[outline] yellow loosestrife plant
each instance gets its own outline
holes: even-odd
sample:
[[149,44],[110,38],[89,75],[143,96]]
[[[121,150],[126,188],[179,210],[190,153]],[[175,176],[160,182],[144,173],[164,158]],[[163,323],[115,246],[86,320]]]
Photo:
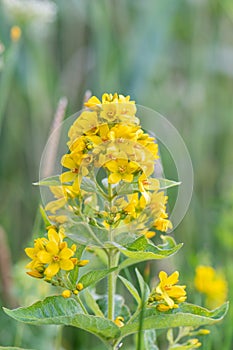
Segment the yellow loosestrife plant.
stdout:
[[[131,334],[138,334],[138,342],[143,341],[145,350],[156,349],[155,334],[156,329],[167,329],[168,348],[191,349],[198,348],[201,344],[196,335],[201,334],[208,334],[208,330],[198,329],[202,326],[214,324],[223,318],[227,310],[227,303],[212,311],[186,302],[187,296],[185,285],[179,285],[179,272],[175,271],[169,275],[164,271],[160,271],[157,285],[150,287],[137,268],[135,272],[136,282],[124,277],[124,269],[141,262],[164,259],[176,253],[182,246],[166,233],[173,228],[168,216],[166,189],[179,183],[156,177],[154,171],[155,166],[159,160],[158,144],[154,138],[142,129],[140,121],[136,115],[137,109],[134,101],[122,95],[105,93],[100,100],[93,95],[85,104],[85,108],[69,128],[67,144],[68,148],[61,160],[62,171],[60,175],[41,180],[38,185],[47,187],[50,193],[50,199],[45,206],[47,231],[43,237],[35,239],[34,246],[24,249],[31,261],[26,266],[27,272],[31,277],[38,278],[58,288],[60,294],[51,296],[30,306],[12,310],[4,309],[8,315],[22,322],[37,325],[53,324],[77,327],[92,333],[101,339],[107,349],[124,349],[124,338]],[[129,308],[123,297],[117,293],[118,281],[127,289],[135,303]],[[96,284],[107,278],[107,290],[98,296],[95,290]],[[201,290],[200,268],[196,280],[196,286]],[[152,239],[158,233],[161,242],[156,245]],[[174,338],[172,329],[180,326],[178,335]]]

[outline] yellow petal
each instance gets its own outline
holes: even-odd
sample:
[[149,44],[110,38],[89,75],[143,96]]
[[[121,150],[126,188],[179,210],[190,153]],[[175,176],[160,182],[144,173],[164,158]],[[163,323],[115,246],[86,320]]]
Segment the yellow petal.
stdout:
[[134,162],[130,162],[128,165],[128,169],[127,170],[131,172],[135,172],[139,167],[138,164],[137,164]]
[[159,276],[160,281],[163,283],[165,280],[166,282],[167,277],[167,273],[163,271],[160,271]]
[[52,241],[50,241],[46,246],[46,248],[47,252],[51,255],[57,255],[59,253],[59,249],[58,244]]
[[70,154],[66,154],[62,157],[61,161],[61,165],[65,167],[66,168],[71,169],[76,168],[77,165],[71,157]]
[[59,257],[62,259],[68,259],[74,255],[74,254],[73,250],[72,250],[68,248],[63,248],[59,255]]
[[108,178],[108,183],[113,184],[114,184],[118,183],[121,179],[121,178],[120,174],[116,173],[112,173],[114,174],[110,174],[110,176]]
[[42,250],[38,252],[37,256],[41,263],[42,262],[44,264],[50,263],[52,261],[52,257],[51,254],[50,254],[44,250]]
[[45,275],[47,276],[45,277],[52,277],[57,274],[57,273],[59,270],[59,264],[57,263],[53,263],[51,264],[45,269],[44,274]]
[[59,235],[58,234],[55,229],[51,228],[50,230],[49,228],[48,235],[49,241],[50,241],[54,242],[58,244],[60,241]]
[[89,108],[95,107],[97,105],[101,105],[101,103],[99,99],[95,96],[92,96],[88,101],[84,103],[85,106]]
[[35,278],[43,278],[44,277],[42,273],[41,273],[36,270],[32,270],[32,271],[27,272],[28,275]]
[[69,171],[65,172],[60,175],[60,180],[62,183],[71,182],[74,180],[77,175],[77,173]]
[[25,252],[29,258],[33,259],[35,256],[35,249],[33,248],[25,248]]
[[123,181],[128,182],[132,182],[133,180],[133,175],[131,174],[122,174],[122,176],[121,176]]
[[174,285],[174,284],[178,283],[179,273],[180,272],[176,271],[170,275],[167,279],[166,283],[170,285]]
[[104,166],[113,173],[118,171],[118,165],[116,161],[114,160],[110,160],[112,161],[107,162]]
[[67,259],[65,260],[60,260],[60,268],[63,270],[68,271],[73,269],[74,267],[74,265],[72,261]]
[[182,297],[184,297],[186,295],[186,291],[184,290],[185,286],[174,286],[172,287],[171,288],[171,289],[167,291],[167,295],[168,293],[169,297],[176,298],[176,299]]

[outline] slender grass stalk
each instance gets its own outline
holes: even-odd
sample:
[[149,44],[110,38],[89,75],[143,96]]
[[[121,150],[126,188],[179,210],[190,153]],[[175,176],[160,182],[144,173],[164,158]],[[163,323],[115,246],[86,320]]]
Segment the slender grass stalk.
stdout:
[[11,46],[8,50],[6,57],[6,63],[4,67],[2,74],[1,72],[0,87],[0,131],[1,133],[1,128],[6,107],[13,77],[18,57],[19,47],[19,42],[13,42],[12,41]]

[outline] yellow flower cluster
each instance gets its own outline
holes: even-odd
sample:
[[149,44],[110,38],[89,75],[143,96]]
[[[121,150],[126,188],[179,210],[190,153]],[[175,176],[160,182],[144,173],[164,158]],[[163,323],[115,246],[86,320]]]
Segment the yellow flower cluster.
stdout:
[[54,228],[50,228],[48,232],[48,238],[37,238],[34,242],[34,247],[25,249],[26,254],[33,260],[25,267],[31,270],[27,273],[32,277],[41,278],[45,277],[48,281],[53,277],[61,270],[69,271],[73,269],[78,262],[77,258],[73,258],[76,249],[76,245],[74,243],[69,249],[66,242],[63,241],[64,235],[62,231],[57,232]]
[[[103,228],[107,228],[111,225],[118,226],[122,223],[126,225],[135,221],[135,225],[145,235],[152,237],[152,231],[148,232],[148,221],[156,229],[164,232],[173,227],[166,212],[167,197],[160,189],[160,182],[153,177],[155,162],[159,158],[158,147],[155,138],[144,132],[139,123],[139,119],[135,116],[136,110],[135,102],[130,100],[129,96],[106,94],[102,95],[102,101],[93,95],[85,104],[85,108],[72,125],[68,131],[69,140],[67,144],[70,151],[62,157],[61,162],[64,171],[60,176],[61,186],[51,186],[50,189],[56,199],[48,203],[45,209],[50,212],[49,219],[56,223],[65,223],[70,215],[80,213],[77,207],[81,199],[84,204],[89,203],[95,206],[94,211]],[[97,189],[112,203],[107,209],[102,207],[98,201],[96,193],[89,193],[81,188],[83,178],[92,179]],[[121,188],[131,184],[133,187],[121,195]],[[98,184],[98,176],[102,172],[102,179]],[[69,212],[64,216],[64,206]],[[109,187],[112,193],[109,194]],[[107,182],[103,181],[103,176]]]
[[178,304],[184,302],[186,299],[186,295],[185,286],[176,285],[178,282],[179,273],[176,271],[169,276],[168,276],[166,272],[162,271],[159,274],[160,284],[154,289],[149,297],[148,302],[150,304],[156,302],[157,304],[156,306],[159,311],[167,311],[173,309],[178,308]]
[[202,293],[206,295],[206,306],[210,308],[215,308],[219,306],[226,301],[228,288],[226,280],[223,275],[217,273],[215,269],[210,266],[201,266],[201,265],[196,268],[196,273],[194,282],[197,290]]

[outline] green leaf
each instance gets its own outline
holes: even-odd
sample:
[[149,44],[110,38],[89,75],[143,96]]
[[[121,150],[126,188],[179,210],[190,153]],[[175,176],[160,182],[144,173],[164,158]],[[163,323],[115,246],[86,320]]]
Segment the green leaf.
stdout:
[[61,184],[60,180],[59,175],[55,175],[57,176],[53,176],[45,178],[37,182],[33,183],[33,185],[38,186],[61,186]]
[[113,339],[119,337],[120,330],[112,321],[98,317],[84,314],[80,306],[76,300],[72,298],[66,299],[61,296],[51,296],[28,307],[22,307],[17,309],[11,310],[4,308],[4,311],[11,317],[18,321],[34,325],[52,325],[50,324],[72,326],[80,328],[96,335],[103,339]]
[[176,186],[180,185],[181,183],[182,182],[178,182],[166,179],[158,179],[160,184],[160,190],[162,190]]
[[[206,309],[192,304],[184,303],[178,307],[180,308],[165,312],[160,312],[155,308],[150,308],[144,309],[144,315],[142,328],[143,330],[152,329],[157,329],[170,328],[184,326],[192,326],[197,327],[205,325],[210,325],[222,320],[226,313],[228,309],[228,303],[223,304],[222,306],[212,311]],[[139,314],[132,322],[127,324],[121,329],[122,337],[124,337],[130,334],[137,333],[138,331],[141,319]]]
[[87,177],[83,177],[82,180],[80,187],[81,189],[86,191],[89,192],[97,192],[97,187],[95,183],[91,179]]
[[99,270],[90,271],[81,277],[78,283],[82,283],[84,288],[85,288],[93,284],[95,284],[105,277],[110,273],[116,270],[117,268],[118,267],[113,267],[115,268]]
[[143,236],[136,240],[130,245],[124,247],[117,244],[114,244],[117,248],[122,254],[128,258],[121,263],[118,267],[118,271],[124,268],[137,263],[148,260],[152,260],[163,259],[172,255],[176,253],[182,246],[182,244],[177,245],[172,237],[167,238],[169,241],[169,248],[167,242],[156,247],[153,243],[149,243],[147,239]]
[[90,293],[89,289],[86,289],[84,292],[84,298],[88,307],[93,311],[95,315],[100,317],[104,317],[104,315],[101,310],[94,297],[92,293]]
[[135,270],[138,280],[141,292],[141,294],[143,301],[143,305],[144,303],[148,298],[150,294],[150,289],[146,282],[145,282],[143,277],[140,273],[138,269],[135,269]]
[[141,299],[138,293],[138,292],[131,282],[124,278],[125,277],[119,276],[118,277],[122,282],[128,290],[133,297],[134,297],[138,304],[139,306],[141,303]]

